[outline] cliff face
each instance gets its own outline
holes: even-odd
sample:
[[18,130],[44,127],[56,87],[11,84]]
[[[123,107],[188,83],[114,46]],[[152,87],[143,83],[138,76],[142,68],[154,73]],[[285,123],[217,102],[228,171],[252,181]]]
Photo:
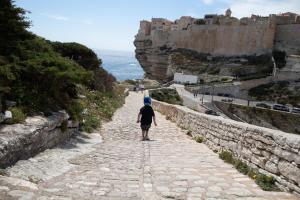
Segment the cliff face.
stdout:
[[251,55],[242,55],[230,56],[214,55],[207,53],[203,53],[187,48],[179,48],[169,47],[166,45],[155,47],[152,44],[152,40],[139,40],[138,37],[135,41],[136,51],[136,57],[146,73],[146,77],[163,81],[171,81],[175,72],[183,72],[187,74],[192,74],[201,76],[201,74],[233,76],[237,76],[241,78],[245,77],[254,76],[262,77],[267,76],[272,73],[273,68],[272,53],[267,51],[259,55],[255,54]]
[[210,22],[208,18],[201,21],[192,18],[184,17],[173,22],[163,19],[152,19],[152,22],[142,21],[139,32],[136,36],[134,43],[136,47],[136,57],[146,73],[146,77],[157,79],[161,81],[167,81],[172,79],[175,72],[181,72],[199,75],[205,73],[215,75],[222,75],[244,77],[251,77],[255,76],[262,77],[271,75],[273,66],[272,57],[272,53],[274,46],[276,27],[276,23],[272,17],[255,19],[244,18],[240,20],[231,17],[217,16]]

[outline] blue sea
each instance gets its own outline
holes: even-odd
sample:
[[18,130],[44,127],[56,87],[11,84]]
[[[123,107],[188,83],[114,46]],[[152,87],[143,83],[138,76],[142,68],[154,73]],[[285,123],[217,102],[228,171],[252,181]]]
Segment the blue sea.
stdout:
[[139,79],[143,78],[144,74],[144,72],[135,57],[135,53],[133,52],[114,51],[110,50],[95,50],[95,51],[100,59],[101,57],[102,63],[103,61],[102,67],[112,74],[119,80],[135,79]]

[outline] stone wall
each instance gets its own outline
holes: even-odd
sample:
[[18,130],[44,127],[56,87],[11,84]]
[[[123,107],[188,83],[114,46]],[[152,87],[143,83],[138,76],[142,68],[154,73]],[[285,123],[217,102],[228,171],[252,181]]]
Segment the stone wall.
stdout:
[[287,25],[279,25],[276,27],[275,42],[275,49],[286,51],[288,55],[292,54],[296,54],[300,49],[300,24],[289,24]]
[[238,26],[216,25],[194,26],[189,30],[180,30],[168,32],[158,31],[152,31],[149,39],[153,42],[153,48],[168,45],[173,48],[184,48],[194,50],[200,53],[207,53],[219,56],[226,56],[249,55],[266,53],[272,51],[275,32],[275,26],[267,23],[263,24],[258,24],[243,26],[242,25]]
[[209,53],[213,55],[229,56],[246,55],[258,54],[263,53],[270,52],[270,48],[272,50],[275,31],[274,27],[268,24],[255,24],[257,25],[239,26],[227,26],[211,25],[210,27],[200,26],[195,26],[189,31],[172,31],[170,37],[170,41],[174,41],[175,47],[178,48],[185,48],[194,50],[201,53]]
[[300,147],[300,136],[279,131],[260,127],[219,117],[202,114],[181,106],[173,105],[157,101],[153,101],[153,105],[155,109],[165,115],[172,121],[179,125],[181,127],[192,131],[192,135],[201,135],[205,140],[205,142],[210,148],[219,152],[223,150],[231,151],[235,156],[243,160],[253,167],[258,168],[261,173],[274,176],[281,189],[291,191],[300,194],[300,157],[299,153]]
[[69,138],[73,134],[78,130],[78,124],[74,123],[62,124],[68,120],[68,115],[64,112],[58,112],[49,117],[43,117],[39,116],[27,118],[25,124],[4,125],[0,127],[0,168],[4,168],[9,166],[20,160],[28,159],[36,154],[49,148],[53,147]]

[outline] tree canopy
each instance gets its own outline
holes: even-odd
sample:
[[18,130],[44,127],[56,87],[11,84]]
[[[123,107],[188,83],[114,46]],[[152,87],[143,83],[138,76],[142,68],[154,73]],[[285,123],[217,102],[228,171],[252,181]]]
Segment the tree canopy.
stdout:
[[[39,111],[49,112],[61,109],[65,109],[75,116],[79,109],[73,106],[76,101],[77,95],[76,84],[83,84],[92,89],[107,90],[113,86],[114,77],[101,68],[100,69],[101,62],[93,51],[82,45],[75,43],[67,43],[51,42],[33,34],[26,30],[30,25],[30,23],[25,16],[26,11],[15,6],[13,0],[0,0],[0,98],[1,102],[0,107],[0,111],[5,111],[5,101],[8,100],[16,101],[18,106],[23,108],[27,113]],[[95,87],[100,83],[102,87]]]

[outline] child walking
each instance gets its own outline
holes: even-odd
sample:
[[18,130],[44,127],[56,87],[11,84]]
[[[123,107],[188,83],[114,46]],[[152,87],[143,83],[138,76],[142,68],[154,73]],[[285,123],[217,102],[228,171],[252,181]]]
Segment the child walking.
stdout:
[[152,123],[152,119],[153,119],[154,125],[157,126],[155,116],[155,114],[152,107],[151,106],[151,98],[149,97],[144,97],[144,105],[140,110],[139,114],[138,115],[137,123],[141,123],[142,135],[142,141],[146,140],[150,140],[148,134],[150,128]]

